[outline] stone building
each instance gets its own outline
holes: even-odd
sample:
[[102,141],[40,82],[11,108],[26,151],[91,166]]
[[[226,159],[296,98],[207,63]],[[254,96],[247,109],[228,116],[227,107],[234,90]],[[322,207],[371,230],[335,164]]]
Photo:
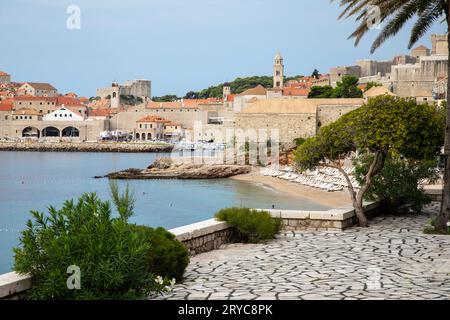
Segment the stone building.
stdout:
[[357,65],[353,65],[355,66],[345,66],[335,67],[330,69],[330,85],[334,87],[336,86],[338,82],[342,81],[342,77],[345,75],[349,75],[357,77],[360,77],[361,73],[361,67]]
[[98,88],[96,91],[96,96],[101,98],[102,99],[106,99],[110,101],[110,108],[119,108],[120,104],[120,88],[118,83],[114,81],[110,87]]
[[136,97],[140,97],[146,100],[151,98],[151,80],[138,79],[134,80],[126,81],[123,85],[119,85],[120,96],[121,95],[131,95]]
[[47,114],[57,109],[57,97],[50,97],[34,96],[28,95],[26,96],[19,96],[14,99],[14,109],[29,108],[34,109],[43,114]]
[[162,140],[164,137],[164,124],[169,121],[161,117],[155,116],[146,116],[136,121],[136,128],[134,134],[135,139],[144,141],[147,140],[151,141],[152,140]]
[[397,95],[403,97],[421,97],[425,100],[433,100],[433,88],[435,87],[435,83],[440,79],[447,77],[447,73],[448,57],[444,55],[432,55],[428,56],[420,56],[417,64],[410,64],[393,66],[391,71],[390,78],[387,82],[390,90]]
[[423,45],[421,45],[411,50],[411,56],[416,57],[414,58],[418,59],[423,56],[429,56],[431,52],[430,49]]
[[50,113],[43,116],[43,120],[46,121],[82,121],[85,119],[84,116],[72,111],[67,108],[63,106],[63,107],[60,108]]
[[278,50],[274,59],[273,76],[273,88],[283,88],[284,86],[284,67],[283,58]]
[[11,81],[11,76],[7,73],[0,70],[0,84],[9,84]]
[[431,34],[432,49],[431,54],[434,55],[448,55],[448,36],[446,35],[441,35],[433,34],[432,36]]
[[257,100],[263,100],[267,99],[267,89],[261,85],[259,85],[254,88],[249,89],[239,94],[238,94],[234,97],[233,108],[234,112],[240,112],[246,108],[247,104],[251,103]]
[[26,82],[21,85],[17,91],[18,95],[29,95],[37,97],[56,97],[57,95],[57,89],[52,86],[51,84],[47,83],[42,83]]

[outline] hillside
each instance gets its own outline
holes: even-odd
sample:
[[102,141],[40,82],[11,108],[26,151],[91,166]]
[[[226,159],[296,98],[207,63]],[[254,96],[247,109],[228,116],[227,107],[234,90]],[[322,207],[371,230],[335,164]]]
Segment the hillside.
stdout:
[[[261,85],[267,88],[273,87],[273,76],[251,76],[253,77],[237,78],[229,83],[231,87],[231,92],[234,94],[238,94],[243,92],[248,89],[256,87],[257,85]],[[186,99],[196,99],[217,98],[221,98],[223,94],[223,84],[219,84],[197,92],[193,91],[188,92],[184,97]],[[286,77],[285,80],[286,81],[299,78],[301,76],[296,76],[292,77]]]

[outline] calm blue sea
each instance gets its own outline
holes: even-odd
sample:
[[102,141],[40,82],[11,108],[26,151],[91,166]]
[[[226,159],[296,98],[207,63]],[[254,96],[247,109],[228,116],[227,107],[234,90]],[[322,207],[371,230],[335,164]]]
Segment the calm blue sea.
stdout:
[[[24,228],[26,220],[30,218],[29,210],[46,211],[47,206],[52,205],[59,208],[65,200],[75,198],[86,192],[96,192],[102,199],[109,199],[108,183],[107,179],[93,179],[94,176],[128,168],[145,168],[157,157],[165,156],[161,154],[95,153],[6,152],[0,152],[0,274],[11,271],[13,260],[12,248],[19,244],[20,231]],[[137,200],[132,222],[153,226],[172,228],[211,218],[219,208],[231,206],[242,206],[264,208],[269,208],[274,204],[277,208],[292,209],[328,209],[308,200],[299,200],[280,193],[272,189],[244,182],[227,179],[217,180],[143,180],[118,182],[121,187],[128,183],[134,192]]]

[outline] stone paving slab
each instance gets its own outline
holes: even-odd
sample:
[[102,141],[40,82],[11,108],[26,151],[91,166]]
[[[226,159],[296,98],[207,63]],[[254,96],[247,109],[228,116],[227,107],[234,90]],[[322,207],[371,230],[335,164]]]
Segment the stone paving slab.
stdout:
[[430,216],[437,212],[439,205],[435,203],[426,208],[423,215],[393,216],[383,216],[372,219],[369,228],[353,228],[340,232],[305,232],[281,234],[274,240],[266,244],[251,245],[237,244],[227,245],[218,250],[198,255],[192,258],[183,282],[176,285],[172,293],[165,295],[162,299],[240,299],[244,300],[261,299],[396,299],[450,299],[450,236],[425,235],[422,231]]

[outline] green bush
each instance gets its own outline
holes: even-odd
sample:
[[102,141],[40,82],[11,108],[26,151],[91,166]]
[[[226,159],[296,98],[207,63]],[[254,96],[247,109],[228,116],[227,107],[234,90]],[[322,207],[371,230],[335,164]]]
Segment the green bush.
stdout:
[[[130,230],[127,220],[130,211],[122,207],[118,217],[112,217],[110,202],[102,202],[94,192],[81,196],[75,204],[73,200],[66,201],[60,211],[50,206],[47,215],[32,210],[33,221],[27,221],[27,229],[23,231],[20,240],[20,247],[14,249],[15,255],[15,271],[22,274],[29,273],[33,278],[32,287],[28,294],[30,299],[136,299],[163,292],[167,289],[166,285],[168,281],[156,276],[148,270],[147,254],[151,245],[143,234]],[[71,274],[69,266],[77,266],[80,271],[80,288],[70,289],[68,285]],[[123,206],[125,201],[130,201],[125,197],[118,197],[117,199]]]
[[232,226],[236,228],[238,240],[247,243],[257,243],[269,239],[273,239],[276,233],[280,230],[281,224],[281,220],[278,218],[272,218],[269,212],[265,211],[258,211],[253,209],[243,208],[226,208],[217,212],[215,216],[219,221],[225,221]]
[[423,232],[426,234],[431,234],[446,235],[450,235],[450,226],[449,228],[448,226],[446,231],[438,231],[436,228],[436,218],[433,218],[429,220],[427,225],[424,228]]
[[[366,194],[366,200],[381,200],[384,212],[391,214],[398,212],[401,206],[411,209],[415,213],[420,213],[424,205],[428,204],[432,201],[429,196],[425,194],[423,189],[419,185],[419,181],[423,179],[427,179],[434,182],[438,177],[435,169],[437,165],[437,160],[432,160],[410,161],[406,159],[389,155],[381,172],[374,178],[374,182]],[[361,156],[361,164],[355,167],[356,178],[360,183],[364,183],[363,173],[367,171],[368,166],[371,161],[371,157],[367,156]]]
[[170,279],[174,278],[178,281],[182,279],[186,268],[189,262],[189,256],[188,251],[184,244],[183,244],[176,239],[174,235],[163,228],[153,228],[145,226],[130,225],[132,230],[144,235],[151,245],[147,254],[149,271]]

